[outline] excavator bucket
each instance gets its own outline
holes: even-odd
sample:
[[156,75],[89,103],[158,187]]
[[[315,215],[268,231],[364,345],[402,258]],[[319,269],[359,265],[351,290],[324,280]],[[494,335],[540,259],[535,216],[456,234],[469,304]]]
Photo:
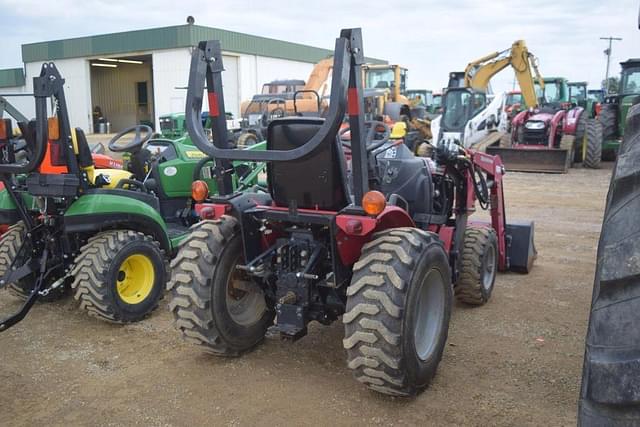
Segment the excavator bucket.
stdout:
[[571,154],[570,150],[563,149],[543,148],[530,149],[513,147],[505,147],[491,146],[486,149],[487,153],[493,155],[499,155],[507,171],[533,172],[552,173],[567,173],[571,163]]

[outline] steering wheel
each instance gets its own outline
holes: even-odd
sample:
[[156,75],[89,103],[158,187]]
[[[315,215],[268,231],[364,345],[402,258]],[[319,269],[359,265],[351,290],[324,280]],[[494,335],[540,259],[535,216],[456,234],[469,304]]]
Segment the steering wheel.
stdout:
[[[113,152],[138,152],[142,147],[153,135],[153,130],[148,125],[134,125],[120,132],[111,139],[108,144],[108,148]],[[131,141],[127,143],[121,144],[118,143],[124,136],[135,131],[135,135]],[[145,136],[142,136],[143,132]]]
[[[389,127],[386,123],[379,121],[365,121],[365,128],[367,132],[365,142],[367,152],[372,152],[388,142],[391,132]],[[349,125],[338,132],[338,137],[342,145],[351,150],[351,141],[344,138],[345,134],[351,130]],[[381,126],[382,131],[378,130]]]

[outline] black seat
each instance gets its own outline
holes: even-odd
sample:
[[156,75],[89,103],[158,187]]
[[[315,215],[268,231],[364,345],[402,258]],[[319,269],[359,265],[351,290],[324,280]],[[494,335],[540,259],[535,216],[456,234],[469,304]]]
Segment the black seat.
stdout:
[[[298,160],[289,162],[275,162],[269,163],[267,168],[269,189],[272,199],[277,206],[334,211],[339,211],[348,205],[350,199],[346,181],[344,156],[338,139],[333,135],[323,142],[310,154]],[[267,150],[289,150],[302,146],[314,136],[324,123],[324,119],[320,118],[296,117],[289,117],[274,120],[270,123],[267,132]]]
[[86,136],[84,132],[81,128],[75,128],[76,139],[78,152],[78,163],[81,168],[86,168],[94,165],[91,151]]

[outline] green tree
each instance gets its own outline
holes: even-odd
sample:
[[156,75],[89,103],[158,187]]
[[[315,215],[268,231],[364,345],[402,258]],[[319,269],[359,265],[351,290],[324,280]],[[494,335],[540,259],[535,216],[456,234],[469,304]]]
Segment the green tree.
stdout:
[[602,80],[601,84],[607,93],[618,93],[619,83],[619,77],[615,76],[613,76],[608,78],[608,86],[606,81]]

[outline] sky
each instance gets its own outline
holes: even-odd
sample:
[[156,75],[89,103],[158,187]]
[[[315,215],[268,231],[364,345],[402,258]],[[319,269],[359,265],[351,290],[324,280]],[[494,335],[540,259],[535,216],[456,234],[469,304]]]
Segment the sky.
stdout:
[[[0,24],[3,49],[0,58],[0,68],[21,67],[21,44],[131,30],[184,24],[188,15],[194,16],[197,24],[332,49],[341,28],[362,27],[365,55],[383,59],[409,68],[408,86],[415,89],[424,88],[436,90],[446,85],[449,71],[463,70],[468,62],[492,52],[507,49],[516,39],[524,39],[530,51],[538,57],[542,76],[566,76],[569,80],[588,81],[590,86],[599,87],[605,73],[606,57],[603,52],[608,44],[599,37],[612,36],[624,38],[619,42],[614,42],[610,76],[619,74],[619,61],[640,56],[640,31],[638,27],[638,0],[422,0],[365,1],[331,0],[312,1],[296,0],[225,0],[195,1],[139,0],[130,2],[115,0],[57,0],[52,2],[28,0],[0,0]],[[510,90],[513,83],[513,71],[505,70],[492,80],[494,91]],[[303,76],[283,75],[282,78],[307,78]]]

